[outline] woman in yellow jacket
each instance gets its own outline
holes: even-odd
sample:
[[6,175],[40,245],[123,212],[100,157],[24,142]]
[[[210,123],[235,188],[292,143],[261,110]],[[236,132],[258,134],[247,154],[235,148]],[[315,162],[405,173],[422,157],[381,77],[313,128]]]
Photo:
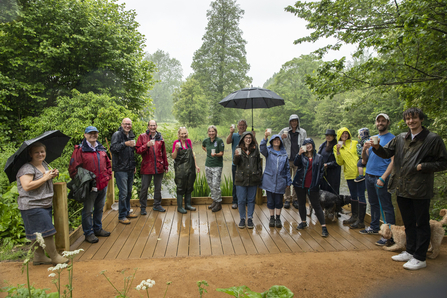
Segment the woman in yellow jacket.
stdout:
[[350,219],[343,221],[343,224],[351,224],[350,228],[354,229],[365,228],[364,219],[366,212],[365,185],[365,181],[357,182],[353,181],[359,174],[357,164],[359,157],[357,151],[357,141],[352,139],[351,133],[346,127],[342,127],[337,132],[337,138],[338,144],[334,146],[334,154],[338,165],[343,166],[344,175],[351,195],[351,208],[352,214]]

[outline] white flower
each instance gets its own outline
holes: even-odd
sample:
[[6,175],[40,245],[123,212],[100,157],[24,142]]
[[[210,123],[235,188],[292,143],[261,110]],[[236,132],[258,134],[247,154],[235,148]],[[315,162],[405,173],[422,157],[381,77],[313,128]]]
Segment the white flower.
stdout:
[[49,273],[49,277],[55,277],[57,275],[55,273],[51,273],[50,275]]
[[30,262],[30,258],[26,258],[23,263],[25,265]]
[[155,285],[155,281],[153,280],[151,280],[152,285]]
[[142,290],[146,290],[146,286],[144,286],[143,285]]
[[141,290],[141,285],[138,285],[136,288],[136,290]]
[[35,234],[36,236],[36,240],[43,249],[47,248],[46,247],[45,242],[43,238],[41,233],[36,232]]
[[146,285],[150,288],[152,288],[153,287],[152,283],[149,283]]
[[68,267],[68,264],[58,264],[54,267],[50,267],[49,266],[48,271],[57,271]]

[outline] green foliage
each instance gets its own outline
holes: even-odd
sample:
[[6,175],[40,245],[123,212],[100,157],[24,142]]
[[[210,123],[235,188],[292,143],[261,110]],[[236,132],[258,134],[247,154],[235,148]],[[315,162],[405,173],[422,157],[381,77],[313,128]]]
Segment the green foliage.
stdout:
[[197,284],[199,292],[200,298],[202,298],[203,294],[206,293],[207,293],[207,291],[205,287],[208,287],[209,286],[207,282],[204,280],[202,281],[198,281]]
[[[180,61],[174,58],[170,58],[170,54],[161,50],[157,50],[155,53],[146,55],[145,60],[151,61],[157,66],[157,71],[154,75],[154,79],[158,81],[155,83],[154,88],[150,91],[150,95],[153,100],[155,107],[155,117],[158,122],[172,119],[172,108],[173,104],[172,95],[174,89],[180,87],[182,78],[182,67]],[[146,120],[151,120],[147,118]]]
[[271,287],[268,291],[261,293],[254,292],[250,288],[246,286],[232,287],[224,289],[219,288],[215,291],[226,293],[235,297],[260,298],[291,298],[295,295],[285,286],[278,286],[276,285]]
[[104,276],[109,283],[114,289],[118,295],[114,297],[127,298],[130,290],[134,279],[135,279],[135,275],[138,268],[135,268],[134,271],[133,275],[128,276],[124,276],[125,273],[126,269],[120,272],[124,277],[123,280],[123,289],[119,290],[116,287],[107,276],[106,277],[105,271],[100,272],[100,274]]
[[22,249],[22,245],[18,245],[14,246],[14,242],[10,240],[6,239],[3,239],[0,248],[0,261],[5,261],[10,260],[8,261],[18,260],[22,259],[26,254],[26,252]]
[[200,85],[198,81],[192,77],[190,77],[174,92],[173,97],[174,104],[173,109],[173,113],[177,120],[183,125],[190,127],[196,127],[206,122],[208,109],[208,105],[205,97],[204,92]]
[[230,93],[249,85],[251,78],[247,76],[250,67],[246,60],[245,41],[242,37],[242,32],[239,27],[239,23],[244,13],[235,0],[216,0],[211,3],[211,7],[207,12],[207,16],[208,22],[205,33],[202,39],[204,44],[194,53],[193,62],[191,66],[195,73],[196,78],[205,92],[210,112],[211,121],[215,124],[221,124],[226,120],[235,119],[239,118],[240,111],[232,109],[225,109],[217,103]]
[[191,197],[209,197],[210,195],[210,189],[207,183],[206,178],[204,173],[198,173],[196,176],[195,182],[194,185],[194,189],[191,195],[193,196]]
[[23,243],[27,241],[25,237],[25,232],[17,201],[18,195],[17,185],[13,183],[8,191],[0,195],[0,237],[4,243],[10,241],[14,243]]
[[29,289],[23,284],[19,284],[16,286],[8,286],[1,289],[0,288],[0,292],[8,293],[7,297],[28,298],[30,297],[35,298],[54,298],[59,297],[56,292],[56,295],[53,293],[46,295],[46,291],[50,289],[41,289],[35,288],[32,284]]
[[221,178],[221,195],[224,196],[232,196],[233,186],[233,181],[231,175],[229,178],[225,175],[224,175],[222,180]]

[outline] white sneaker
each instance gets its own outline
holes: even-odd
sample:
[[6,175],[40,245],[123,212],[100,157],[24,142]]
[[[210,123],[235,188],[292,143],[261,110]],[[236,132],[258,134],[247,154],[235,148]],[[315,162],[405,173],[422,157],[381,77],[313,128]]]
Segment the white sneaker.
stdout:
[[426,267],[426,261],[421,261],[415,258],[411,258],[410,260],[403,265],[403,268],[411,270],[416,270],[421,269]]
[[402,262],[406,262],[412,259],[413,257],[412,255],[405,251],[404,251],[398,255],[396,255],[392,256],[392,260]]

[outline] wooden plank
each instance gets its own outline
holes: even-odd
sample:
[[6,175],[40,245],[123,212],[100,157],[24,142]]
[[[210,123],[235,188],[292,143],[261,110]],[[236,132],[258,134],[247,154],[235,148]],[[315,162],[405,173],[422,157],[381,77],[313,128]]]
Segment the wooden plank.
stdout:
[[190,215],[191,218],[189,235],[190,239],[189,246],[189,255],[192,256],[196,256],[200,255],[200,245],[199,226],[198,211],[192,211]]
[[182,214],[177,211],[177,208],[175,208],[173,221],[172,224],[166,249],[165,257],[174,257],[177,255],[177,251],[179,244],[179,235],[181,231],[182,218]]
[[[284,242],[292,252],[303,252],[303,249],[293,240],[288,232],[284,227],[284,224],[283,227],[279,229],[275,229]],[[266,222],[269,222],[270,218],[270,215],[269,210],[266,205],[263,205],[259,206],[259,209],[265,217]],[[284,218],[282,218],[282,222],[284,223]]]
[[209,231],[211,243],[211,249],[212,255],[222,255],[223,253],[221,240],[218,226],[217,221],[215,214],[211,210],[206,207],[206,211],[209,224]]
[[338,220],[337,224],[341,231],[345,232],[364,245],[369,249],[375,249],[379,248],[374,243],[380,239],[380,235],[374,236],[376,235],[363,235],[359,233],[360,229],[350,229],[348,225],[343,225],[343,220],[348,218],[346,215],[343,219],[344,215],[343,214]]
[[181,218],[181,226],[178,245],[177,256],[182,256],[184,257],[189,255],[189,239],[190,223],[191,219],[190,216],[190,212],[186,213],[188,214],[184,214]]
[[199,221],[199,231],[200,249],[200,253],[202,256],[211,255],[211,245],[209,228],[207,212],[207,206],[205,205],[197,205],[196,207],[197,209]]
[[176,213],[176,207],[172,206],[168,206],[166,212],[166,216],[158,238],[159,239],[154,252],[153,256],[156,257],[164,257],[166,252],[166,248],[168,243],[169,237],[174,219],[174,213]]
[[[130,254],[132,251],[145,225],[148,218],[148,216],[142,216],[140,215],[136,220],[135,226],[130,234],[127,239],[118,255],[117,254],[116,259],[128,259]],[[153,212],[149,209],[149,213]],[[136,212],[134,213],[138,213],[140,212]]]
[[239,255],[240,254],[245,254],[247,253],[243,244],[238,230],[239,230],[238,225],[233,218],[233,217],[230,210],[231,209],[231,205],[227,204],[228,205],[222,205],[222,212],[229,234],[233,247],[235,254]]
[[[338,251],[344,251],[348,249],[348,247],[352,248],[353,248],[352,244],[347,241],[342,237],[334,237],[339,234],[330,235],[332,234],[330,232],[328,237],[324,238],[328,243]],[[313,212],[311,216],[312,220],[316,223],[319,223],[317,217]],[[329,226],[334,222],[328,221],[330,222],[326,222],[326,226],[329,233],[330,228]],[[320,223],[317,228],[315,225],[316,231],[321,227]],[[348,246],[344,246],[343,243],[347,245]],[[321,237],[321,233],[320,231],[320,235]]]
[[57,250],[62,251],[68,251],[70,248],[69,232],[68,209],[67,186],[66,182],[58,182],[53,184],[54,196],[53,200],[54,220],[54,226],[57,232],[55,236],[55,243]]
[[[96,260],[105,259],[109,252],[112,254],[107,259],[114,259],[121,249],[126,239],[128,234],[130,233],[136,223],[134,222],[128,225],[121,224],[115,221],[110,224],[117,223],[115,228],[109,237],[107,237],[100,249],[95,254],[92,258]],[[122,235],[120,235],[124,232],[122,231],[127,231]],[[119,245],[115,245],[116,242]]]
[[335,222],[329,221],[331,222],[327,222],[326,226],[330,235],[332,236],[342,245],[348,250],[357,250],[358,248],[355,244],[359,245],[361,248],[365,249],[366,247],[361,243],[353,238],[353,237],[346,233],[343,233]]
[[165,220],[167,213],[168,212],[159,212],[155,211],[155,213],[158,213],[158,217],[157,217],[155,222],[154,223],[151,233],[150,233],[145,246],[141,255],[141,258],[152,258],[154,253],[156,246],[157,248],[159,236],[163,227],[163,223]]
[[[270,253],[289,252],[291,251],[280,237],[278,238],[282,240],[277,242],[278,236],[276,233],[275,228],[270,228],[267,221],[263,215],[259,216],[263,212],[259,209],[259,205],[256,205],[254,214],[253,219],[255,223],[256,221],[255,227],[256,231],[261,237]],[[272,235],[276,234],[276,236]]]
[[[251,234],[256,236],[258,237],[253,237],[256,239],[262,253],[268,253],[268,251],[261,239],[257,234],[254,229],[251,229],[246,228],[242,229],[239,229],[238,231],[247,254],[256,254],[259,252],[258,251],[254,242],[254,241],[250,235]],[[240,218],[238,210],[236,209],[229,208],[232,218],[233,216],[233,221],[236,223],[240,221]],[[254,233],[250,232],[254,231]]]
[[228,229],[226,225],[225,219],[222,211],[217,211],[219,212],[215,212],[216,219],[219,230],[219,231],[221,242],[222,247],[224,255],[233,255],[234,253],[234,249],[232,244],[230,235]]
[[148,240],[153,230],[154,225],[157,219],[161,213],[159,212],[153,211],[152,208],[149,212],[148,210],[148,215],[143,217],[147,217],[145,225],[143,227],[129,256],[129,258],[133,258],[132,259],[141,257]]

